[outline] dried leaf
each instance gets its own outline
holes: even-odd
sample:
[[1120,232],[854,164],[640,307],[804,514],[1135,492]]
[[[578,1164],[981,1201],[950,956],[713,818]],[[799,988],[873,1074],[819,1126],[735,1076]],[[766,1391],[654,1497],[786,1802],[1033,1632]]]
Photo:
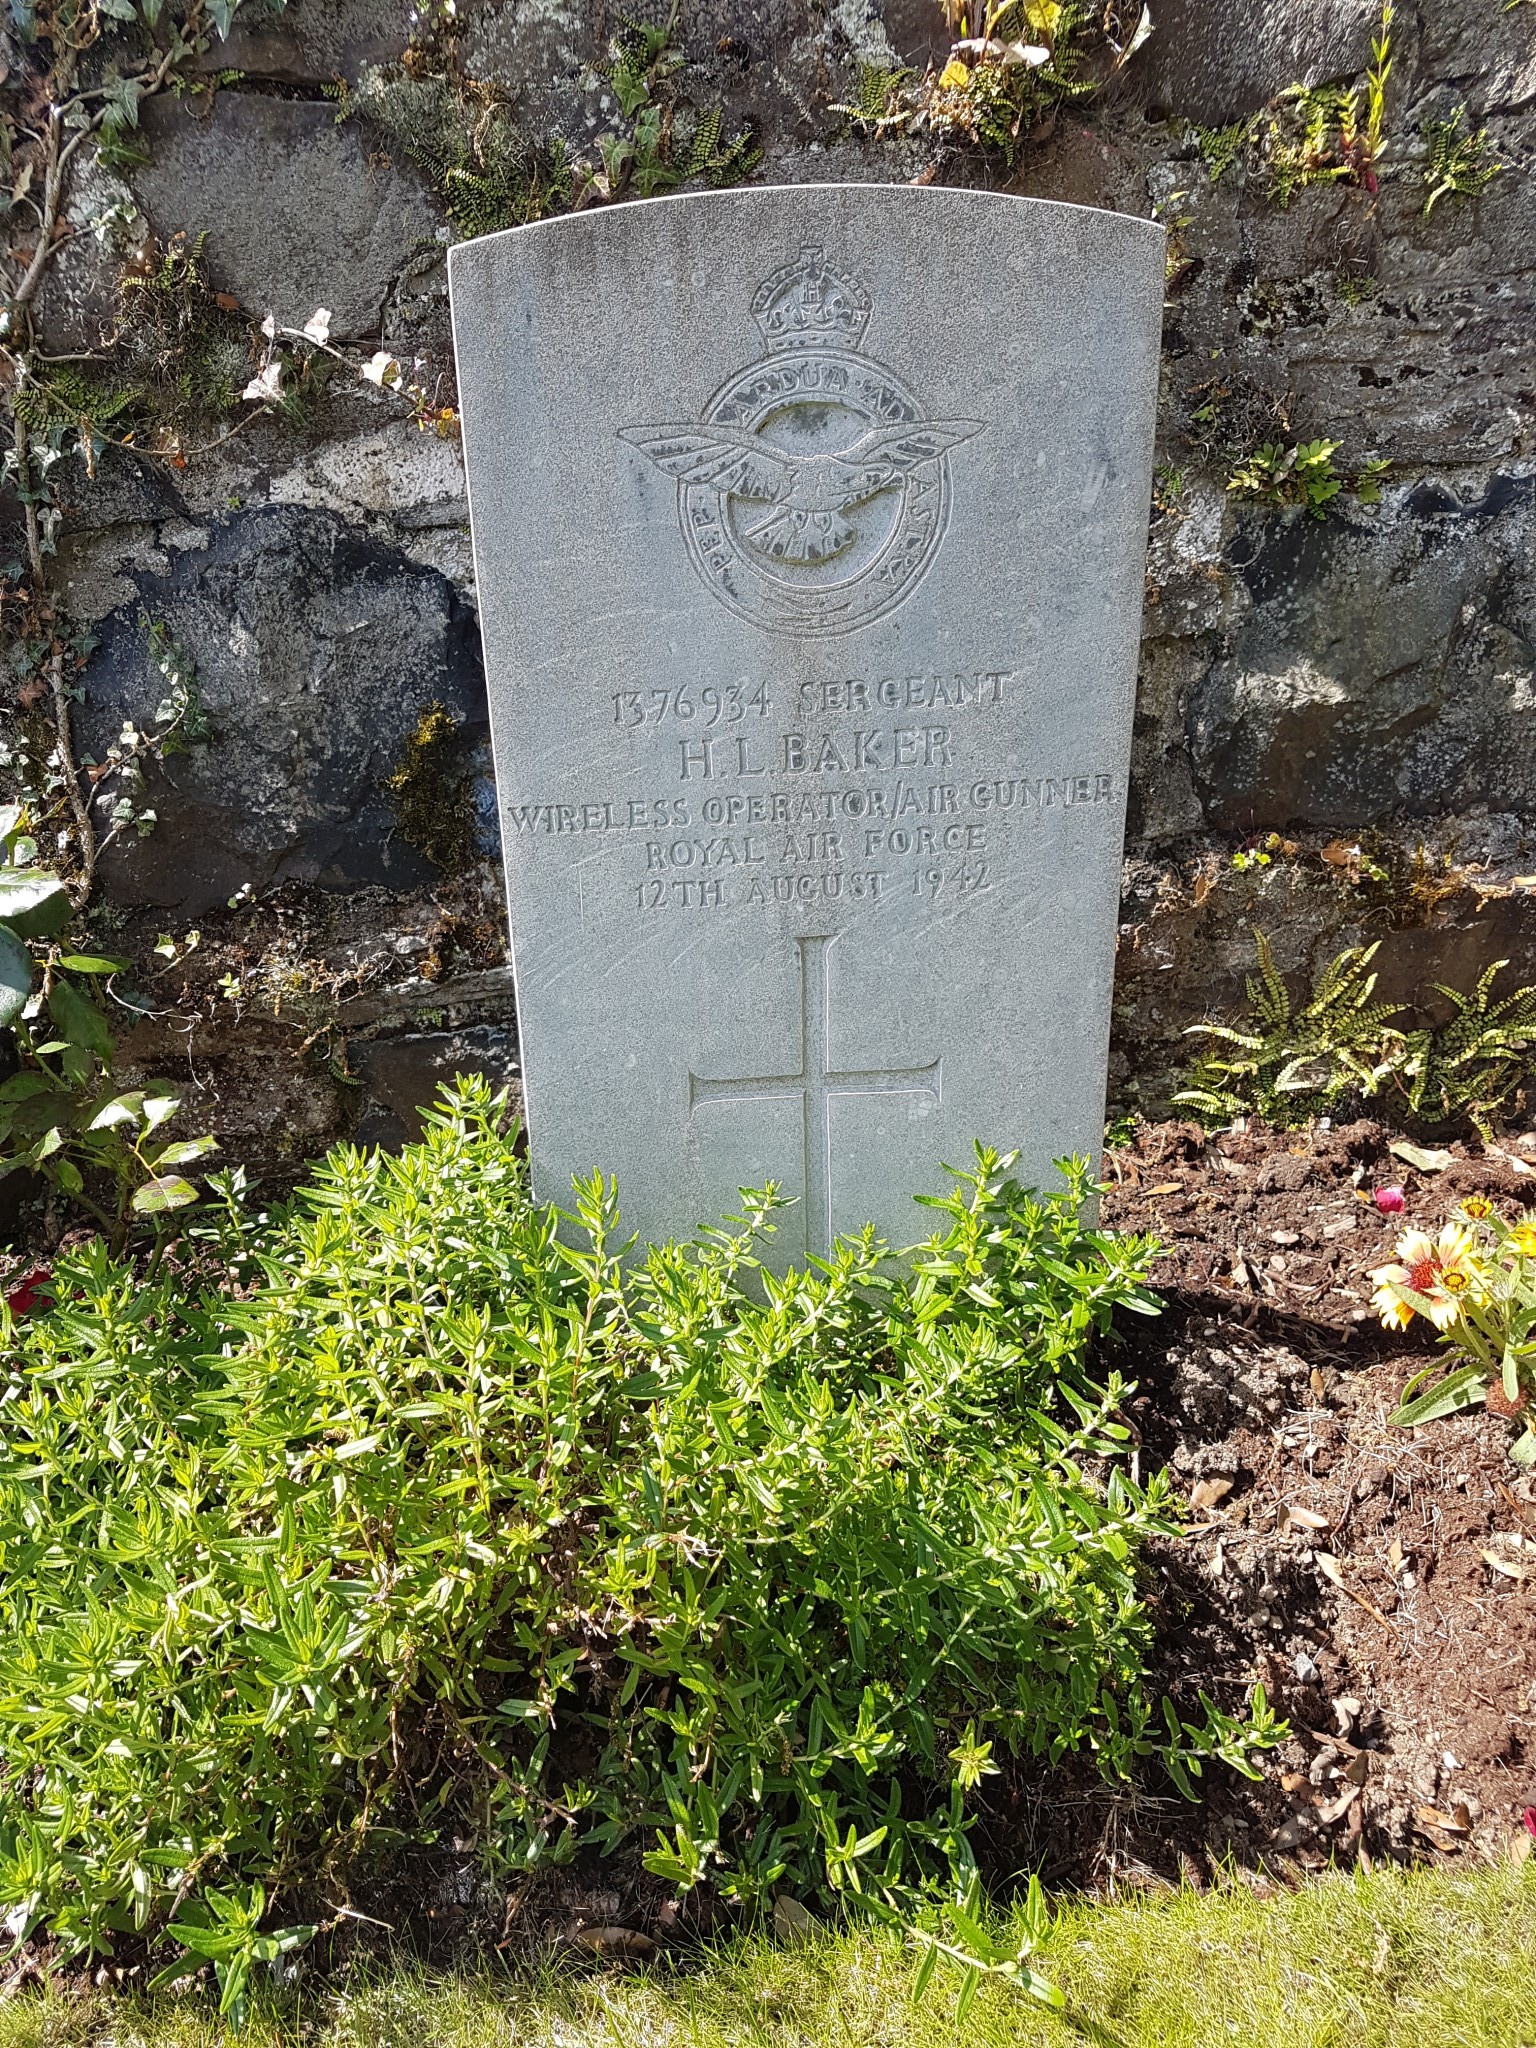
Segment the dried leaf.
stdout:
[[620,1926],[601,1926],[576,1930],[565,1937],[570,1945],[601,1955],[647,1956],[655,1953],[657,1945],[651,1937],[638,1930]]
[[318,307],[301,331],[304,337],[321,346],[328,342],[330,333],[331,313],[330,308]]
[[1326,1825],[1333,1825],[1345,1815],[1360,1796],[1360,1785],[1349,1782],[1342,1793],[1334,1800],[1318,1807],[1317,1818]]
[[[1451,1836],[1464,1835],[1470,1832],[1470,1822],[1463,1823],[1453,1816],[1431,1806],[1419,1806],[1414,1809],[1415,1817],[1423,1827]],[[1458,1812],[1465,1815],[1466,1809],[1459,1806]]]
[[782,1942],[791,1943],[810,1939],[817,1931],[817,1923],[813,1915],[797,1900],[785,1894],[780,1894],[775,1900],[773,1914],[774,1932]]
[[1490,1541],[1499,1548],[1482,1547],[1480,1554],[1492,1569],[1514,1580],[1522,1581],[1536,1577],[1536,1543],[1529,1542],[1519,1534],[1499,1532]]
[[1191,1489],[1190,1500],[1191,1506],[1199,1510],[1206,1510],[1214,1507],[1232,1492],[1233,1480],[1226,1478],[1212,1477],[1200,1481]]
[[1322,1575],[1336,1586],[1342,1587],[1344,1582],[1341,1567],[1336,1556],[1317,1550],[1314,1554],[1314,1561]]
[[1160,1196],[1183,1192],[1183,1184],[1179,1182],[1168,1182],[1149,1189],[1145,1191],[1148,1199]]
[[1518,1867],[1524,1864],[1536,1846],[1530,1834],[1522,1827],[1511,1832],[1508,1843],[1509,1860]]
[[1414,1144],[1410,1141],[1399,1139],[1392,1142],[1388,1148],[1391,1154],[1422,1172],[1440,1172],[1453,1164],[1453,1155],[1446,1149],[1427,1149]]
[[1307,1530],[1315,1532],[1324,1530],[1330,1527],[1329,1519],[1311,1510],[1294,1506],[1288,1503],[1283,1506],[1282,1514],[1285,1520]]
[[1350,868],[1359,860],[1360,846],[1342,839],[1336,839],[1320,850],[1320,859],[1333,866],[1343,868]]

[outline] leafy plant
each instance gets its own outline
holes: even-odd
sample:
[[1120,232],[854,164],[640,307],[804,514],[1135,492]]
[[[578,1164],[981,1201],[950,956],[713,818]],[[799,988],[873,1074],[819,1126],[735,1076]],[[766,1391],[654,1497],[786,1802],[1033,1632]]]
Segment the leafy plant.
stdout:
[[151,1989],[161,1989],[211,1962],[219,1992],[219,2014],[229,2017],[236,2032],[244,2027],[252,1965],[269,1964],[310,1942],[319,1929],[313,1925],[285,1927],[263,1935],[259,1930],[267,1907],[264,1888],[257,1883],[245,1895],[207,1890],[169,1923],[166,1933],[183,1948],[183,1956],[154,1976]]
[[30,1170],[97,1221],[120,1249],[135,1219],[149,1219],[159,1241],[165,1216],[198,1200],[197,1188],[178,1171],[215,1149],[212,1137],[176,1140],[160,1133],[180,1109],[180,1098],[163,1082],[118,1092],[113,1083],[114,1046],[104,1015],[87,990],[89,978],[109,977],[127,968],[122,960],[62,949],[59,941],[75,912],[60,877],[39,866],[20,806],[0,808],[0,1029],[10,1029],[18,1068],[0,1084],[0,1177]]
[[1450,193],[1460,202],[1481,193],[1505,166],[1501,162],[1489,159],[1486,128],[1469,133],[1464,106],[1458,106],[1450,119],[1429,118],[1423,125],[1428,154],[1422,175],[1428,191],[1422,213],[1427,217],[1440,199]]
[[1418,1230],[1406,1231],[1395,1246],[1395,1262],[1373,1271],[1374,1303],[1385,1326],[1407,1328],[1416,1314],[1433,1323],[1442,1342],[1467,1360],[1426,1392],[1415,1392],[1436,1370],[1428,1367],[1409,1382],[1391,1422],[1409,1428],[1484,1402],[1508,1416],[1526,1415],[1525,1426],[1510,1450],[1517,1464],[1536,1465],[1536,1423],[1530,1418],[1536,1383],[1536,1224],[1527,1219],[1508,1224],[1485,1198],[1475,1197],[1464,1203],[1435,1239]]
[[1253,142],[1259,131],[1259,117],[1255,116],[1221,126],[1205,127],[1190,123],[1187,128],[1188,139],[1194,143],[1212,183],[1217,183],[1234,164],[1240,161],[1246,148]]
[[891,1912],[970,1894],[975,1789],[997,1756],[1091,1753],[1111,1776],[1156,1753],[1183,1779],[1217,1756],[1253,1773],[1250,1750],[1277,1737],[1261,1695],[1248,1727],[1203,1706],[1190,1722],[1147,1697],[1151,1623],[1136,1576],[1143,1538],[1168,1526],[1168,1485],[1126,1476],[1120,1382],[1090,1382],[1085,1349],[1118,1308],[1147,1312],[1150,1242],[1085,1228],[1080,1166],[1060,1196],[1030,1195],[990,1151],[933,1206],[936,1231],[902,1269],[869,1232],[781,1279],[760,1263],[779,1205],[769,1191],[693,1242],[635,1251],[601,1176],[579,1184],[570,1214],[531,1202],[502,1104],[477,1080],[458,1084],[399,1158],[339,1148],[293,1205],[253,1224],[228,1186],[201,1226],[203,1285],[138,1273],[97,1241],[55,1261],[50,1310],[0,1322],[12,1359],[0,1485],[0,1907],[77,1953],[171,1930],[199,1957],[250,1951],[265,1899],[344,1898],[350,1870],[389,1839],[451,1825],[503,1873],[638,1838],[650,1868],[685,1890],[706,1880],[750,1914],[784,1890]]
[[1500,959],[1487,969],[1472,992],[1464,994],[1440,982],[1434,988],[1453,1005],[1455,1014],[1448,1024],[1404,1035],[1400,1067],[1395,1076],[1414,1113],[1435,1121],[1467,1116],[1486,1140],[1496,1116],[1505,1109],[1530,1070],[1536,1046],[1536,987],[1522,987],[1495,1003],[1491,1000],[1493,983],[1509,962]]
[[1401,1006],[1371,1002],[1376,977],[1368,968],[1380,945],[1345,950],[1322,970],[1307,1001],[1298,1007],[1276,967],[1266,934],[1255,928],[1259,972],[1245,982],[1251,1020],[1249,1028],[1201,1022],[1188,1029],[1217,1043],[1195,1063],[1190,1086],[1174,1095],[1173,1101],[1220,1120],[1255,1111],[1277,1126],[1297,1123],[1327,1112],[1351,1096],[1373,1097],[1392,1071],[1395,1046],[1386,1026]]
[[1298,190],[1318,184],[1354,184],[1373,194],[1379,189],[1376,168],[1386,149],[1386,86],[1392,69],[1391,38],[1393,6],[1385,4],[1372,46],[1371,61],[1361,82],[1288,86],[1259,114],[1218,127],[1185,124],[1185,136],[1198,152],[1214,184],[1232,167],[1251,159],[1266,181],[1270,200],[1285,209]]
[[[929,133],[941,141],[961,139],[998,151],[1011,166],[1033,128],[1060,106],[1093,96],[1109,73],[1119,69],[1152,30],[1146,9],[1134,9],[1134,25],[1121,41],[1110,32],[1108,9],[1094,26],[1080,0],[995,0],[974,23],[966,0],[945,0],[945,16],[956,38],[943,65],[934,64],[920,77],[912,71],[861,67],[855,101],[834,108],[877,135]],[[1085,62],[1091,55],[1100,58],[1098,74],[1090,73]]]
[[1450,1022],[1405,1033],[1391,1024],[1403,1006],[1370,1002],[1377,976],[1367,971],[1381,944],[1344,950],[1320,972],[1308,1001],[1298,1009],[1274,963],[1268,939],[1255,929],[1259,974],[1247,980],[1250,1027],[1203,1023],[1188,1028],[1218,1043],[1195,1064],[1188,1086],[1172,1099],[1219,1120],[1253,1112],[1282,1127],[1331,1111],[1342,1102],[1377,1097],[1390,1082],[1415,1117],[1434,1124],[1466,1117],[1485,1138],[1516,1098],[1536,1052],[1536,987],[1521,988],[1494,1003],[1491,988],[1507,961],[1493,962],[1470,994],[1434,984],[1456,1011]]
[[610,42],[605,76],[618,103],[622,125],[597,137],[595,159],[573,158],[563,138],[531,139],[519,128],[510,100],[496,84],[468,79],[446,58],[436,70],[410,63],[400,75],[371,72],[356,92],[342,97],[340,119],[356,107],[385,128],[436,187],[459,238],[479,236],[633,193],[644,198],[700,181],[716,188],[738,182],[753,171],[762,154],[749,128],[726,139],[722,109],[693,110],[678,104],[669,83],[683,62],[675,44],[679,10],[675,7],[660,25],[623,21]]
[[1383,9],[1363,87],[1356,85],[1292,86],[1282,93],[1262,124],[1260,147],[1269,178],[1270,198],[1285,208],[1298,189],[1320,183],[1351,182],[1374,194],[1379,187],[1375,167],[1385,149],[1385,93],[1391,69],[1391,28],[1394,9],[1389,0]]
[[1333,462],[1341,443],[1321,438],[1288,447],[1279,443],[1265,444],[1239,461],[1228,478],[1227,489],[1234,494],[1274,508],[1301,506],[1317,519],[1327,518],[1329,505],[1344,489],[1349,489],[1361,504],[1370,505],[1380,501],[1382,480],[1391,465],[1387,459],[1368,459],[1352,477],[1340,474]]

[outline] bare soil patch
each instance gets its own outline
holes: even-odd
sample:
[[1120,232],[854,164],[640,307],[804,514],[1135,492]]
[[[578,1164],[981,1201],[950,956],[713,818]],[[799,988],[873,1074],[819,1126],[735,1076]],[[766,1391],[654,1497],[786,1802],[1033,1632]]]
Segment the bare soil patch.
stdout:
[[[1291,1874],[1335,1861],[1527,1854],[1526,1810],[1536,1806],[1536,1579],[1513,1578],[1489,1561],[1509,1535],[1536,1536],[1536,1488],[1508,1462],[1509,1422],[1479,1410],[1409,1431],[1388,1424],[1405,1382],[1439,1355],[1424,1325],[1393,1336],[1369,1311],[1370,1276],[1407,1223],[1436,1230],[1454,1201],[1481,1192],[1508,1214],[1536,1205],[1536,1133],[1498,1148],[1454,1144],[1442,1169],[1423,1173],[1390,1152],[1393,1132],[1361,1122],[1303,1133],[1252,1128],[1211,1137],[1189,1123],[1147,1126],[1106,1161],[1105,1224],[1156,1233],[1166,1248],[1153,1276],[1168,1305],[1163,1317],[1119,1330],[1100,1358],[1138,1383],[1130,1404],[1143,1470],[1168,1465],[1192,1506],[1190,1533],[1155,1547],[1160,1679],[1190,1718],[1199,1690],[1235,1711],[1259,1679],[1294,1730],[1252,1785],[1217,1766],[1196,1809],[1148,1784],[1119,1794],[1057,1776],[1009,1785],[988,1825],[993,1854],[1018,1868],[1045,1857],[1048,1878],[1093,1886],[1132,1878],[1204,1878],[1220,1863]],[[1405,1211],[1384,1216],[1373,1199],[1382,1184],[1403,1189]]]

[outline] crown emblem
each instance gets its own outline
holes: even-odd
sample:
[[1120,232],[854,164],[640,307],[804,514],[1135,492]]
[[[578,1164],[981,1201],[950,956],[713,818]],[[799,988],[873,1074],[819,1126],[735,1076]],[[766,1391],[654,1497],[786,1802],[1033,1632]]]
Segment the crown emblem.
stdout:
[[750,308],[770,353],[793,346],[837,344],[858,348],[871,314],[870,296],[858,282],[830,266],[819,245],[805,245],[796,259],[784,265],[760,285]]

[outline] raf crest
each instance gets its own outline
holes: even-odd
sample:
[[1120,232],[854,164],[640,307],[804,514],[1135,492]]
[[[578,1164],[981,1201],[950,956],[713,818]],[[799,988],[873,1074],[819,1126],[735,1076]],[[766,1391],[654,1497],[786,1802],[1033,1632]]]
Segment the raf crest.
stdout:
[[913,393],[861,349],[873,308],[863,285],[835,269],[813,245],[762,283],[750,307],[767,349],[764,358],[732,376],[707,404],[701,420],[622,429],[621,436],[677,481],[680,524],[695,567],[716,596],[737,614],[770,630],[793,635],[841,634],[870,623],[903,602],[926,571],[942,540],[949,505],[948,451],[982,430],[980,421],[925,419]]

